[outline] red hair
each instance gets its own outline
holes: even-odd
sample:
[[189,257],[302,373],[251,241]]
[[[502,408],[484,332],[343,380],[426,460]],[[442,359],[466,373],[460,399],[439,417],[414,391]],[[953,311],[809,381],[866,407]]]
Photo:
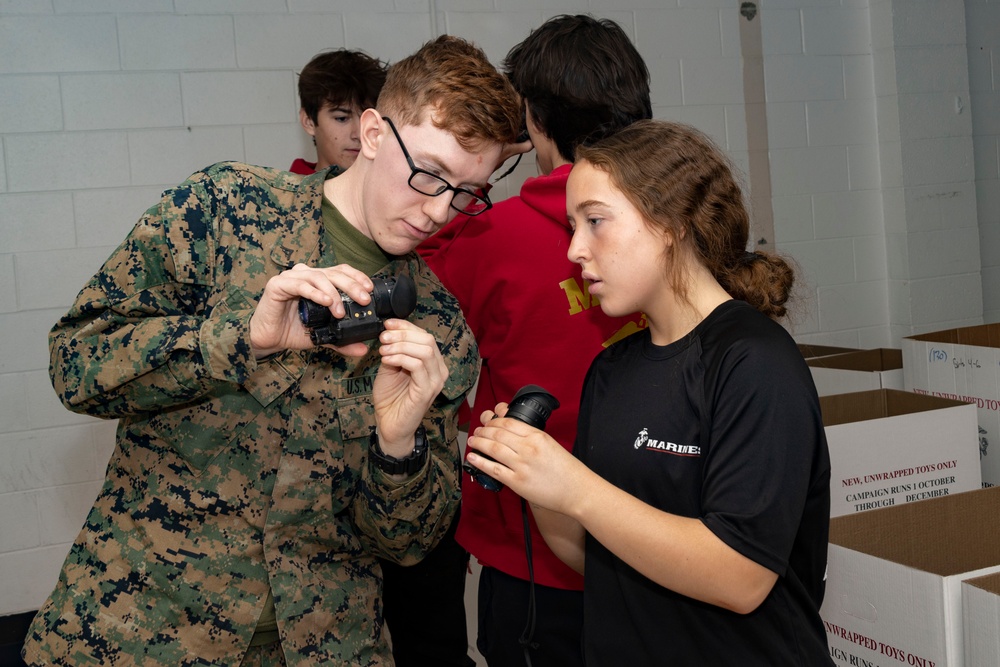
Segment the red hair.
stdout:
[[483,51],[466,40],[454,36],[444,35],[427,43],[414,54],[391,66],[377,103],[379,113],[389,117],[398,125],[418,125],[424,118],[424,114],[429,110],[435,127],[451,132],[464,149],[477,149],[485,143],[507,144],[514,142],[520,129],[521,107],[519,97],[507,79],[491,64]]

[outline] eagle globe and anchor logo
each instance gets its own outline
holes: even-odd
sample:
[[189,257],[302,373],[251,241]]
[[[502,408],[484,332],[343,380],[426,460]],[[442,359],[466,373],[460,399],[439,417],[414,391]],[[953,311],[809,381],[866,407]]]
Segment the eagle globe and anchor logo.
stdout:
[[634,442],[634,447],[636,450],[640,449],[644,447],[648,440],[648,429],[644,427],[640,432]]

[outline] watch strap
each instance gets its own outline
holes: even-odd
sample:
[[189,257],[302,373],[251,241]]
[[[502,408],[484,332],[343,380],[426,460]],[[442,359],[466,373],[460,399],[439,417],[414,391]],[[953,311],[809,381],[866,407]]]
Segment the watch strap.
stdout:
[[415,443],[413,451],[405,457],[398,458],[385,454],[380,448],[377,430],[373,429],[371,433],[369,445],[369,455],[373,463],[384,472],[391,475],[404,474],[411,475],[421,470],[426,462],[429,451],[425,428],[421,424],[415,432]]

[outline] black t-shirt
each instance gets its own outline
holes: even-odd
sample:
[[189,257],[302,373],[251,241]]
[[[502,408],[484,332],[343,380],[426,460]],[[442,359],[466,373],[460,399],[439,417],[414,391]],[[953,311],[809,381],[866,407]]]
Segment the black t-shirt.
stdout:
[[796,344],[782,327],[740,300],[723,303],[683,339],[664,347],[652,344],[648,331],[634,334],[601,353],[590,367],[582,397],[575,455],[610,482],[656,508],[676,515],[700,518],[727,546],[780,575],[771,593],[754,613],[742,615],[686,597],[660,586],[634,570],[588,534],[586,545],[585,590],[585,655],[589,667],[668,665],[812,666],[832,664],[818,611],[823,599],[829,520],[829,457],[814,383]]

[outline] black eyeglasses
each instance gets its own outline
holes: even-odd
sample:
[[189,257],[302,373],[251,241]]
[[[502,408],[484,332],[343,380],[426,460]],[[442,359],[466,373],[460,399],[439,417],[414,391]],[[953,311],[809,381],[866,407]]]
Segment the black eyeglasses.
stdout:
[[476,216],[492,208],[492,203],[485,191],[474,192],[465,188],[455,187],[442,178],[428,171],[416,167],[398,132],[390,118],[383,116],[382,119],[386,121],[394,134],[411,170],[411,174],[408,180],[408,185],[414,190],[425,195],[435,197],[450,191],[454,193],[450,204],[451,208],[470,216]]

